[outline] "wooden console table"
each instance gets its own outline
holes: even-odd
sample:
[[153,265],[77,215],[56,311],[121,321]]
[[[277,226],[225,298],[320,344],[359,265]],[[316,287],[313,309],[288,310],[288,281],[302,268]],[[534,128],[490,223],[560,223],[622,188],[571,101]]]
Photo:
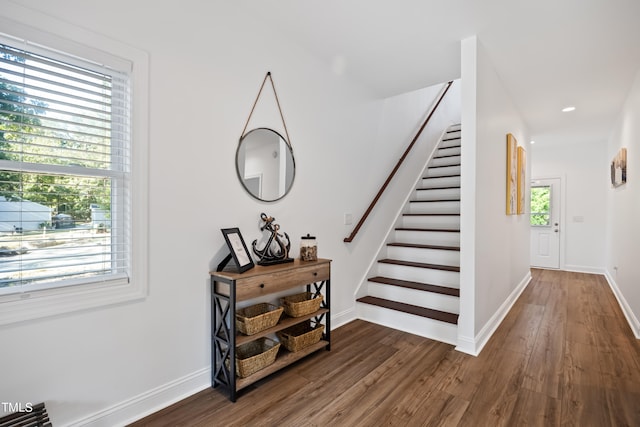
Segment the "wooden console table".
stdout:
[[[211,272],[212,311],[211,340],[212,388],[220,386],[227,390],[231,401],[235,402],[238,391],[308,355],[322,349],[330,350],[330,259],[320,259],[316,261],[302,261],[297,259],[293,262],[268,266],[258,266],[243,273],[227,272]],[[239,333],[236,329],[236,305],[243,301],[254,300],[266,300],[274,294],[290,290],[295,293],[295,288],[303,288],[317,296],[324,290],[324,300],[319,310],[306,316],[292,318],[284,314],[276,326],[249,336]],[[278,331],[310,320],[314,326],[324,322],[324,332],[320,342],[296,352],[289,352],[282,347],[274,363],[245,378],[237,378],[235,366],[236,346],[273,334]]]

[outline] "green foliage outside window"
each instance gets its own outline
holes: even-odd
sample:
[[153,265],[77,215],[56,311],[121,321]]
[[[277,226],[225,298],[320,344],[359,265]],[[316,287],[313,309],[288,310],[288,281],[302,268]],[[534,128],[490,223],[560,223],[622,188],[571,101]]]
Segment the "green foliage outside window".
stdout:
[[537,225],[546,226],[550,225],[550,187],[546,186],[542,187],[531,187],[531,225]]
[[[103,126],[107,113],[94,113],[94,117],[80,116],[74,124],[68,124],[66,129],[54,129],[50,123],[46,109],[50,107],[55,111],[55,107],[29,95],[23,89],[4,80],[0,82],[0,160],[19,161],[44,164],[69,165],[100,169],[105,162],[104,159],[109,157],[109,147],[103,143],[103,138],[109,138],[109,129],[105,128],[103,135],[93,136],[87,134],[86,128],[94,129]],[[111,196],[110,180],[106,178],[53,174],[45,174],[0,170],[0,195],[7,201],[27,200],[50,207],[54,213],[69,213],[78,221],[89,221],[91,217],[90,205],[97,205],[106,210],[110,210]],[[0,58],[6,64],[22,64],[25,60],[11,54],[3,47]],[[81,142],[75,140],[74,133],[82,135]]]

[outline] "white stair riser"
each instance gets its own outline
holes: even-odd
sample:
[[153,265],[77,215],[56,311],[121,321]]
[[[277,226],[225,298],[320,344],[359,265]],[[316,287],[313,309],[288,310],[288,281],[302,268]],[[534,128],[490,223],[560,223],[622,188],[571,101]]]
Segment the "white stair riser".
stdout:
[[432,189],[424,190],[426,189],[416,190],[414,200],[443,200],[460,199],[460,193],[461,193],[459,188],[445,188],[443,189]]
[[[447,136],[446,139],[448,140],[442,142],[439,147],[440,148],[447,148],[456,147],[461,145],[461,140],[458,137],[454,136]],[[457,138],[459,139],[449,139],[451,138]]]
[[[435,215],[403,215],[397,221],[407,228],[449,229],[460,229],[460,201],[451,201],[460,198],[460,188],[442,188],[444,187],[460,187],[460,176],[461,170],[461,166],[451,166],[461,164],[461,136],[460,125],[450,127],[443,138],[450,141],[442,141],[425,172],[424,178],[417,184],[417,189],[436,189],[428,191],[416,191],[412,202],[404,206],[403,213],[416,214],[437,214]],[[364,303],[356,303],[356,309],[358,318],[439,341],[456,345],[458,329],[456,325]],[[364,287],[368,295],[384,299],[452,313],[459,313],[459,297],[372,282],[367,282]],[[381,263],[377,262],[374,269],[379,275],[401,280],[426,283],[460,289],[460,276],[459,272]],[[393,246],[386,246],[378,256],[412,262],[452,266],[460,266],[460,251],[412,248]],[[395,230],[390,241],[398,243],[410,243],[427,245],[460,246],[460,232]],[[438,203],[434,200],[447,200]]]
[[409,203],[409,210],[407,213],[436,214],[455,213],[460,213],[460,201],[445,201],[443,202],[436,202],[414,203]]
[[435,177],[451,175],[459,175],[461,172],[461,166],[447,166],[449,167],[433,168],[428,168],[426,172],[426,177]]
[[419,232],[414,231],[400,230],[395,230],[395,241],[404,243],[427,244],[436,245],[459,246],[460,242],[460,232],[421,231]]
[[442,148],[443,147],[439,148],[438,149],[435,154],[434,157],[451,155],[461,155],[461,147],[456,147]]
[[459,156],[451,156],[453,157],[448,157],[436,158],[432,159],[429,164],[429,167],[441,166],[454,165],[459,165],[461,162],[461,157]]
[[458,175],[457,177],[445,177],[429,179],[422,179],[419,183],[417,188],[436,188],[445,187],[460,186],[461,179]]
[[356,304],[358,318],[371,322],[424,337],[453,345],[457,345],[457,325],[442,322],[392,310],[363,303]]
[[388,258],[406,261],[418,262],[443,265],[456,266],[460,266],[460,255],[459,251],[436,249],[429,249],[408,247],[388,246],[387,249],[387,254]]
[[431,228],[450,229],[459,229],[460,225],[460,216],[422,216],[404,215],[401,222],[403,227]]
[[368,295],[393,301],[451,313],[459,314],[459,298],[454,296],[446,295],[390,285],[381,284],[373,282],[369,282]]
[[398,265],[392,264],[378,263],[378,272],[380,276],[403,280],[414,281],[431,284],[459,288],[459,273],[455,272],[431,269]]

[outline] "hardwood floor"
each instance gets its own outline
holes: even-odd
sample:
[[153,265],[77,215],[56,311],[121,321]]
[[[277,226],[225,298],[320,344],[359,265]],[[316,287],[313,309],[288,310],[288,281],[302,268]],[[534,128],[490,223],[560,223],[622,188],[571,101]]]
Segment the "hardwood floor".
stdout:
[[355,321],[332,331],[332,351],[318,353],[250,387],[233,404],[218,390],[208,389],[137,422],[136,426],[484,426],[640,426],[640,343],[634,337],[604,277],[571,272],[532,270],[533,279],[479,356],[475,357],[457,352],[451,346],[362,321]]

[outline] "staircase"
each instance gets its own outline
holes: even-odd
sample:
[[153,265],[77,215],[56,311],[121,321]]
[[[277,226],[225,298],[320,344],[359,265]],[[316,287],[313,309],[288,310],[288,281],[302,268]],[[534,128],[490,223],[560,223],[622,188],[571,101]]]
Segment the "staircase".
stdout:
[[460,124],[449,128],[441,140],[433,158],[429,161],[424,176],[417,185],[414,195],[407,204],[387,245],[379,254],[376,269],[378,274],[369,278],[366,284],[367,296],[357,299],[358,314],[362,319],[455,345],[457,341],[457,326],[459,310],[460,267],[460,200],[461,136]]

